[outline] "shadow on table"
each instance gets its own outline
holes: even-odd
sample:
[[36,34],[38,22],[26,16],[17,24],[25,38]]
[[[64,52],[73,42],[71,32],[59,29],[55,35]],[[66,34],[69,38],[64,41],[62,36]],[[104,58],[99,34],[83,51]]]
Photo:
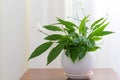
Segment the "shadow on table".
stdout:
[[82,79],[73,79],[69,78],[66,80],[92,80],[90,78]]

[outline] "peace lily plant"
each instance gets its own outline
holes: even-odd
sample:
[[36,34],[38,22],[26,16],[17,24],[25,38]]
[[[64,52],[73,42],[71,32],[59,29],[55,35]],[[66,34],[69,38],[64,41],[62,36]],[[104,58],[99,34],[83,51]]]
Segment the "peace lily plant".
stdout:
[[57,58],[57,57],[63,50],[65,51],[65,55],[71,59],[74,64],[76,60],[80,60],[79,61],[85,57],[88,52],[96,51],[96,50],[100,48],[101,47],[97,45],[96,42],[102,39],[102,37],[112,33],[114,33],[110,31],[106,31],[105,29],[108,25],[110,23],[106,21],[107,19],[103,17],[104,18],[100,18],[89,25],[88,24],[89,20],[89,16],[86,16],[80,20],[78,25],[71,21],[67,21],[59,18],[57,18],[57,23],[43,26],[43,28],[44,28],[51,31],[55,32],[55,34],[51,34],[51,35],[44,33],[46,32],[40,31],[46,35],[46,37],[44,39],[46,42],[37,47],[33,52],[29,58],[29,60],[36,57],[41,55],[42,54],[47,50],[50,49],[50,51],[47,57],[47,65],[53,61],[53,60]]

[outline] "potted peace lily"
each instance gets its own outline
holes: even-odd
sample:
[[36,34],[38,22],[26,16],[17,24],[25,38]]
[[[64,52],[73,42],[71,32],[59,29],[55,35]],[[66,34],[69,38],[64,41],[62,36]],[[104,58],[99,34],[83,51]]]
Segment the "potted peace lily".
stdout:
[[[78,19],[79,23],[77,26],[73,21],[68,21],[58,18],[57,19],[57,23],[43,26],[43,28],[44,28],[51,31],[55,32],[55,34],[52,34],[50,35],[42,31],[39,31],[46,35],[47,36],[43,39],[47,41],[46,42],[37,47],[33,52],[29,58],[29,60],[36,57],[41,55],[42,54],[47,50],[50,49],[50,51],[47,57],[47,65],[51,63],[53,60],[57,58],[59,54],[62,54],[61,62],[64,70],[67,76],[71,78],[85,78],[92,74],[93,62],[93,52],[100,48],[100,46],[98,46],[96,42],[102,39],[102,37],[112,33],[114,33],[110,31],[106,31],[105,28],[108,26],[109,22],[106,22],[106,18],[101,18],[95,21],[93,21],[90,25],[86,24],[91,20],[89,20],[89,16],[86,16],[80,20],[79,21]],[[58,32],[60,33],[57,33]]]

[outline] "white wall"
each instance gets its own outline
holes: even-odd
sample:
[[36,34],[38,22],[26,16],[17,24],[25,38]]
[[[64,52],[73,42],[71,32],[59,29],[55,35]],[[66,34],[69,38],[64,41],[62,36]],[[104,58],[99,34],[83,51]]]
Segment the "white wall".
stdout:
[[102,49],[97,52],[96,57],[96,61],[95,66],[101,68],[109,67],[115,69],[119,74],[120,76],[120,60],[119,55],[120,57],[120,51],[119,47],[120,43],[120,19],[119,21],[120,17],[120,8],[119,10],[120,6],[120,1],[118,0],[95,0],[95,10],[96,18],[105,16],[106,14],[110,17],[108,17],[109,20],[107,21],[110,21],[109,27],[106,29],[109,30],[116,32],[115,33],[105,37],[102,44],[101,45]]
[[[90,15],[90,18],[93,19],[94,17],[94,0],[72,0],[73,2],[73,17],[76,17],[78,14],[78,16],[80,19],[84,17],[85,16]],[[69,1],[68,0],[68,2],[69,2]]]
[[[0,44],[2,44],[1,39],[2,32],[1,31],[2,31],[1,28],[2,30],[1,23],[1,0],[0,0]],[[2,72],[1,69],[2,71],[2,66],[0,66],[0,80],[2,79]],[[0,60],[1,58],[0,62],[0,65],[2,65],[2,54],[0,54]],[[2,46],[0,46],[0,53],[2,53]]]
[[1,72],[0,76],[0,80],[19,80],[19,79],[23,74],[26,70],[27,68],[27,64],[26,60],[27,55],[26,36],[26,22],[25,15],[26,17],[25,8],[25,0],[0,0],[0,5],[1,3],[0,8],[0,74]]

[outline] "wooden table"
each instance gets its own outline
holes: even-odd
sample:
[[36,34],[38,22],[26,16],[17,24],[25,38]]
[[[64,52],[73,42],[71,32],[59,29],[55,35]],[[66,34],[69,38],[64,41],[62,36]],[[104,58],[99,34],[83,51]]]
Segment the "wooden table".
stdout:
[[[72,80],[74,79],[69,79],[64,75],[64,71],[61,69],[30,69],[19,79],[22,80]],[[94,73],[92,76],[91,75],[89,79],[84,79],[84,80],[115,80],[120,80],[120,79],[116,73],[115,73],[113,69],[94,69],[94,71],[93,69]],[[78,80],[83,80],[82,78]]]

